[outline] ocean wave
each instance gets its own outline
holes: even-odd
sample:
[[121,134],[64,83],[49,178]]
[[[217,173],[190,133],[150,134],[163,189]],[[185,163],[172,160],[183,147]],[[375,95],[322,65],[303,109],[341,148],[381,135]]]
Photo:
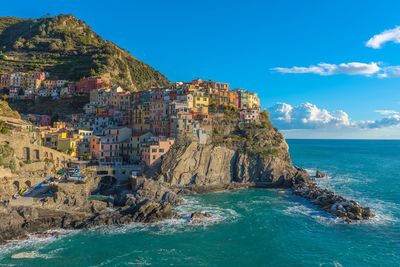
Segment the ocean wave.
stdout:
[[[178,231],[190,231],[195,230],[200,227],[207,227],[216,224],[224,222],[231,222],[235,220],[240,217],[239,213],[232,209],[228,208],[223,208],[219,206],[215,205],[207,205],[200,200],[194,197],[185,197],[182,204],[175,208],[175,210],[181,217],[177,219],[170,219],[162,221],[156,224],[158,227],[156,231],[153,231],[154,234],[160,235],[168,234],[172,234]],[[194,224],[190,223],[191,214],[195,212],[199,212],[206,213],[210,214],[210,217],[206,217],[198,223]]]
[[317,208],[319,207],[314,206],[310,203],[306,203],[302,201],[298,201],[300,202],[295,202],[295,204],[291,206],[286,208],[283,212],[284,214],[289,215],[300,216],[298,215],[310,217],[317,221],[317,222],[325,224],[333,224],[344,223],[344,220],[335,216],[329,214],[325,212]]
[[175,208],[178,214],[180,214],[187,221],[189,220],[190,216],[193,212],[206,212],[211,214],[210,220],[207,220],[211,223],[216,223],[224,221],[232,221],[236,219],[241,216],[234,210],[229,208],[223,208],[219,206],[215,205],[206,205],[201,201],[195,198],[191,197],[185,198],[183,204]]
[[40,253],[37,251],[29,251],[25,252],[20,252],[12,255],[11,258],[14,259],[33,259],[37,258],[48,259],[54,258],[56,256],[49,254],[44,254]]
[[44,247],[64,236],[73,234],[79,232],[76,230],[66,230],[60,229],[58,230],[50,230],[43,233],[38,233],[28,234],[25,239],[17,240],[12,240],[8,242],[4,245],[0,246],[0,258],[11,257],[9,258],[16,259],[41,258],[47,259],[56,257],[57,253],[63,249],[59,248],[46,254],[40,253],[40,248]]

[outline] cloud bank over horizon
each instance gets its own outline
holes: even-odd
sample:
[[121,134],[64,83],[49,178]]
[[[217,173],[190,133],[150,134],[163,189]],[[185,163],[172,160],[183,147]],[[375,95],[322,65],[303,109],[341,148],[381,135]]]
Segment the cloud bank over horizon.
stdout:
[[400,132],[400,112],[393,110],[376,110],[376,112],[383,116],[382,118],[376,120],[360,121],[352,121],[347,113],[343,110],[333,111],[329,111],[326,109],[322,109],[313,104],[308,102],[295,106],[285,103],[280,102],[269,108],[270,117],[274,125],[281,130],[330,129],[336,130],[345,129],[375,129],[393,127],[399,127],[399,134]]
[[383,31],[384,32],[375,35],[367,41],[366,46],[375,49],[380,49],[385,43],[392,42],[399,44],[400,44],[400,26],[395,27],[395,28]]
[[367,63],[357,62],[347,62],[349,63],[332,64],[326,63],[322,63],[305,67],[293,66],[295,67],[280,67],[272,68],[271,70],[279,73],[286,74],[314,74],[322,76],[328,76],[341,74],[348,75],[359,75],[369,77],[389,78],[393,78],[400,77],[400,66],[382,66],[382,63],[374,62]]
[[316,105],[306,102],[308,103],[303,103],[297,106],[293,106],[286,103],[278,103],[267,110],[270,112],[270,117],[275,126],[281,129],[306,129],[329,128],[350,127],[350,120],[348,115],[346,112],[339,110],[340,111],[330,112],[325,109],[319,109]]

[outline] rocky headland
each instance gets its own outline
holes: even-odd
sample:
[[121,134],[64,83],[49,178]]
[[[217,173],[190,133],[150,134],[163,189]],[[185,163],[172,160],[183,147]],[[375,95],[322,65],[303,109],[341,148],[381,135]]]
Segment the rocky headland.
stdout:
[[[319,188],[306,171],[293,165],[290,158],[288,145],[282,135],[271,124],[267,113],[263,113],[260,122],[241,124],[236,111],[227,109],[222,113],[215,113],[206,129],[209,134],[206,144],[200,144],[196,141],[185,137],[178,141],[157,167],[148,170],[142,177],[135,177],[123,186],[104,186],[95,174],[88,172],[84,183],[60,183],[51,185],[52,196],[43,197],[12,199],[5,195],[1,195],[0,214],[0,243],[17,238],[22,238],[30,233],[42,232],[51,229],[83,229],[102,226],[127,224],[132,222],[153,223],[164,219],[180,217],[172,208],[181,202],[183,195],[253,187],[268,188],[286,188],[294,194],[309,200],[324,211],[349,223],[365,220],[374,216],[370,209],[362,206],[356,202],[338,195],[330,190]],[[188,223],[196,224],[208,218],[211,214],[194,211]],[[108,199],[97,199],[92,196],[92,191],[99,191],[100,186],[103,196],[112,196]],[[4,184],[3,191],[9,190]]]

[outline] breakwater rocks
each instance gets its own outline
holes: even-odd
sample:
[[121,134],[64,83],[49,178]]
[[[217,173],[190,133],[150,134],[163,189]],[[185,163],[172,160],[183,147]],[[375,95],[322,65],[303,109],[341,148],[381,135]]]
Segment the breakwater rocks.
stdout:
[[357,202],[353,200],[346,199],[345,197],[339,195],[334,192],[327,189],[323,189],[319,187],[307,177],[306,173],[304,176],[298,176],[295,180],[294,178],[292,189],[294,194],[309,200],[316,205],[326,212],[337,217],[342,218],[346,222],[351,223],[369,219],[375,216],[374,215],[369,207],[363,207]]

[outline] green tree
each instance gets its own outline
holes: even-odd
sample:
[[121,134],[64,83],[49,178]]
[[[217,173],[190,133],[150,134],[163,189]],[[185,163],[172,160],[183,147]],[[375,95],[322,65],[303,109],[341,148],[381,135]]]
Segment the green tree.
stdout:
[[5,135],[9,133],[9,129],[5,127],[2,127],[0,131],[2,135],[3,134]]
[[14,159],[12,159],[9,163],[9,168],[13,171],[17,170],[16,169],[16,163]]

